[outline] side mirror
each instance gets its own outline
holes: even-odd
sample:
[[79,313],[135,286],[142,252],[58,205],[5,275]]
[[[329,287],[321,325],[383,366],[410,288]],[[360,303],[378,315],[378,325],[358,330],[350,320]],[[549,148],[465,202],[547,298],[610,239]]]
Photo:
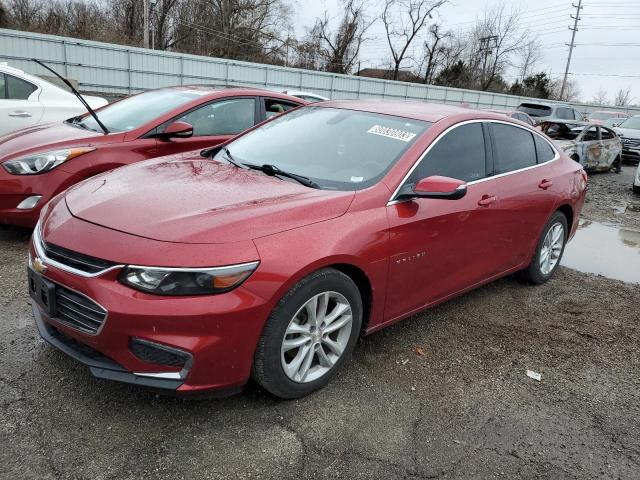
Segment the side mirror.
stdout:
[[193,134],[193,128],[191,124],[184,122],[180,121],[176,121],[168,125],[161,134],[161,136],[167,139],[174,138],[190,138]]
[[403,200],[414,198],[425,198],[451,200],[455,200],[463,198],[467,192],[467,187],[466,182],[457,179],[441,176],[430,176],[417,182],[413,188],[408,184],[399,192],[398,199]]

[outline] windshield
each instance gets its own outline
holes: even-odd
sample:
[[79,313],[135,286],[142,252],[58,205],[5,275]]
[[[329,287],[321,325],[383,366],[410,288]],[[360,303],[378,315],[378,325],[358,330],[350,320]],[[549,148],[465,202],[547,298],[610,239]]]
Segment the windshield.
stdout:
[[610,118],[616,117],[616,113],[602,112],[595,112],[589,115],[589,119],[594,120],[606,120]]
[[[305,107],[282,116],[235,140],[228,147],[235,161],[257,165],[273,165],[281,170],[310,178],[322,188],[340,190],[358,190],[375,184],[432,123],[386,115],[343,109],[316,107]],[[222,149],[214,159],[226,161],[226,154]]]
[[517,110],[525,113],[532,117],[542,117],[551,115],[551,108],[547,106],[543,105],[533,104],[522,104],[516,108]]
[[[151,91],[123,99],[97,112],[98,117],[110,132],[125,131],[133,130],[166,113],[201,96],[201,92],[195,91],[166,89]],[[91,116],[86,116],[79,124],[85,128],[96,131],[102,130]]]
[[629,118],[623,122],[618,126],[621,128],[636,129],[640,129],[640,116],[635,116]]

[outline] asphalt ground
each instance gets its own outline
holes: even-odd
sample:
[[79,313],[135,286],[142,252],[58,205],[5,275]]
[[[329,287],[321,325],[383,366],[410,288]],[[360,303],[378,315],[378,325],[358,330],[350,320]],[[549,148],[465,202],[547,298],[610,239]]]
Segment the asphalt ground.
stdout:
[[[29,231],[0,226],[0,479],[268,478],[281,479],[328,478],[451,478],[640,479],[640,309],[640,286],[561,268],[549,283],[537,287],[522,285],[510,276],[360,340],[352,359],[327,388],[299,401],[277,401],[251,382],[240,395],[224,399],[186,400],[159,396],[152,392],[92,378],[86,368],[43,342],[36,332],[26,294],[26,254]],[[625,165],[623,174],[593,175],[584,214],[591,220],[640,228],[640,213],[626,207],[640,202],[629,190],[634,167]],[[527,376],[527,369],[541,374],[540,382]]]

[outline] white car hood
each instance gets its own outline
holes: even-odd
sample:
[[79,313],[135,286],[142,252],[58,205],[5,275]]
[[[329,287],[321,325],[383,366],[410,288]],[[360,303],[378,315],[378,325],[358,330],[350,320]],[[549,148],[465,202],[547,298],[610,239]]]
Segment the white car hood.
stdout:
[[633,129],[616,127],[614,130],[617,134],[627,138],[640,139],[640,129]]
[[102,107],[108,104],[108,102],[106,99],[99,97],[86,95],[82,95],[86,102],[90,105],[92,109],[97,109]]

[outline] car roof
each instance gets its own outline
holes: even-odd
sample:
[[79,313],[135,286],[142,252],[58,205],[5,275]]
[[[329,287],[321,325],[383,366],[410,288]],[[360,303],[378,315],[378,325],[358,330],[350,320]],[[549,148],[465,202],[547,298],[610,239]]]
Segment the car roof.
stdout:
[[339,108],[374,113],[390,115],[424,121],[431,122],[436,122],[444,118],[456,115],[475,113],[487,115],[487,118],[493,118],[494,114],[458,106],[412,101],[395,101],[375,99],[368,99],[366,100],[335,100],[316,103],[314,106]]
[[550,107],[555,106],[569,107],[574,108],[570,104],[565,102],[551,101],[525,101],[520,104],[520,106],[527,105],[539,105],[546,106]]

